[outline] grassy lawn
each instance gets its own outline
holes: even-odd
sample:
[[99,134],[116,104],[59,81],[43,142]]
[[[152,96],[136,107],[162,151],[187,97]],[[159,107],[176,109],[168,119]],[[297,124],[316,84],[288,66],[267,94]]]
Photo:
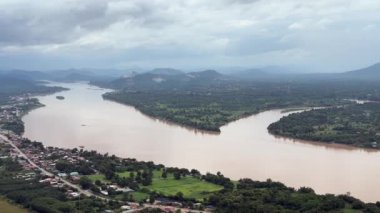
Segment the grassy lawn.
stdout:
[[4,200],[0,199],[0,212],[9,213],[27,213],[27,210],[21,208],[17,206],[13,205],[8,202]]
[[104,175],[102,174],[94,174],[92,175],[88,175],[87,177],[94,182],[97,180],[99,180],[103,182],[104,183],[109,183],[110,181],[106,179]]
[[179,180],[175,180],[170,174],[166,180],[160,177],[154,177],[152,185],[145,187],[150,190],[160,192],[166,195],[175,195],[179,192],[183,193],[184,197],[189,198],[194,198],[198,200],[202,200],[203,198],[208,197],[210,193],[216,192],[224,188],[223,187],[210,183],[203,181],[193,177],[187,176],[189,177],[183,177]]
[[343,209],[342,212],[345,213],[359,213],[362,211],[351,209],[345,208],[347,209]]
[[[183,177],[179,180],[175,180],[172,174],[169,173],[167,179],[161,177],[163,171],[155,170],[153,173],[152,185],[148,186],[141,186],[142,188],[146,188],[152,191],[156,191],[164,194],[165,195],[175,195],[179,192],[183,193],[184,197],[189,198],[194,198],[198,200],[208,197],[211,193],[216,192],[224,188],[221,186],[206,182],[190,176]],[[99,180],[105,183],[109,183],[109,181],[105,179],[104,175],[100,174],[96,174],[87,176],[93,181]],[[148,194],[140,192],[133,192],[132,194],[135,200],[139,201],[144,199],[148,197]],[[120,177],[130,177],[130,172],[126,171],[117,173]]]
[[[142,192],[136,191],[134,192],[129,192],[128,195],[130,194],[132,195],[134,200],[137,202],[144,201],[149,198],[149,194]],[[114,198],[118,200],[122,200],[124,196],[123,194],[118,194],[120,195],[116,195]]]
[[[95,174],[91,175],[86,176],[94,182],[97,180],[99,180],[105,183],[110,183],[110,181],[106,179],[104,174]],[[129,178],[130,176],[130,172],[126,171],[124,172],[122,172],[116,173],[121,177]],[[136,172],[135,173],[136,175]]]
[[138,201],[136,202],[147,200],[145,199],[149,198],[149,194],[141,192],[132,192],[132,195],[135,201]]
[[[130,173],[132,172],[126,171],[124,172],[118,172],[117,174],[121,177],[129,178],[130,177]],[[136,172],[134,172],[135,174],[136,176]]]

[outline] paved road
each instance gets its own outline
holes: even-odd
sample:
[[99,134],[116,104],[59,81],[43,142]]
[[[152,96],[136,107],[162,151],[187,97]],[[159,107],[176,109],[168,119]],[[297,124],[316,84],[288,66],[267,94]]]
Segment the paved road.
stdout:
[[[54,176],[54,174],[48,171],[34,163],[31,159],[10,140],[5,136],[1,134],[0,133],[0,138],[5,141],[7,142],[18,152],[19,156],[21,156],[25,159],[34,167],[40,170],[42,174],[50,176]],[[64,184],[76,189],[81,193],[87,196],[93,196],[99,198],[103,200],[111,200],[106,198],[99,196],[95,194],[90,191],[84,190],[77,185],[74,184],[64,179],[60,178],[60,179]],[[155,208],[167,208],[178,209],[178,208],[169,206],[165,206],[150,204],[144,204],[144,207]],[[183,208],[179,208],[180,209],[185,212],[186,212],[190,211],[195,213],[208,212],[206,211],[200,211],[187,209]],[[139,209],[134,209],[137,210],[142,210],[143,208]],[[133,203],[137,205],[139,204],[137,203]]]
[[[7,142],[17,151],[19,155],[26,159],[32,166],[38,169],[42,172],[42,174],[50,176],[54,176],[54,174],[48,171],[34,163],[28,156],[13,143],[14,142],[10,140],[5,136],[1,134],[0,133],[0,138]],[[72,183],[68,181],[61,178],[60,179],[64,184],[76,189],[81,193],[87,196],[94,196],[98,197],[102,199],[106,199],[95,195],[91,192],[86,190],[81,189],[79,186]]]

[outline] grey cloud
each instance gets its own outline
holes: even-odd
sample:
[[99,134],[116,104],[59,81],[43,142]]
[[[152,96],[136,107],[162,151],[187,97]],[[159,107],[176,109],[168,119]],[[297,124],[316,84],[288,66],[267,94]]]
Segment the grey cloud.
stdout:
[[7,45],[31,45],[58,44],[72,41],[84,35],[92,32],[106,29],[111,25],[118,22],[128,21],[140,27],[152,27],[159,26],[170,23],[170,20],[164,17],[160,17],[156,10],[154,9],[155,5],[146,1],[139,1],[131,8],[122,9],[115,12],[108,12],[108,5],[114,1],[84,0],[85,1],[73,1],[65,5],[59,5],[56,7],[43,7],[24,5],[14,8],[4,8],[0,9],[0,44]]
[[227,2],[232,3],[245,4],[249,4],[260,1],[261,0],[226,0]]
[[38,45],[48,43],[60,43],[72,40],[82,35],[84,30],[92,30],[101,29],[107,26],[107,19],[104,17],[107,5],[103,3],[96,3],[94,2],[90,4],[74,5],[66,5],[66,7],[40,8],[26,4],[16,8],[3,8],[0,17],[0,29],[2,29],[0,36],[0,42],[4,44],[27,45]]
[[[211,62],[217,64],[254,66],[258,62],[279,64],[284,62],[297,63],[301,62],[307,65],[319,65],[328,68],[342,64],[349,66],[357,66],[375,61],[380,50],[380,29],[379,25],[380,17],[378,10],[380,3],[372,0],[351,1],[341,0],[324,0],[314,1],[292,0],[225,0],[215,1],[193,0],[64,0],[56,1],[34,0],[0,0],[0,62],[7,61],[7,66],[11,66],[13,61],[16,69],[30,64],[43,67],[45,59],[50,66],[84,66],[87,62],[91,67],[91,61],[96,59],[96,66],[112,66],[116,64],[124,64],[143,65],[151,62],[175,64],[179,61],[185,65],[207,66]],[[364,42],[356,38],[365,38]],[[1,68],[5,63],[0,63]]]
[[161,13],[167,8],[162,8],[162,6],[155,4],[154,1],[137,1],[134,9],[130,10],[123,11],[123,13],[127,16],[132,19],[132,21],[136,23],[134,24],[139,24],[140,27],[160,27],[164,25],[166,25],[173,22],[173,20]]

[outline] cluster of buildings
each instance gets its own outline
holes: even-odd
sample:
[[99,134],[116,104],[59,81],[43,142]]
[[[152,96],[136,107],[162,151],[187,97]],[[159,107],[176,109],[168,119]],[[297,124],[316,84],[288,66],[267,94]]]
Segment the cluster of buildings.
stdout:
[[[0,139],[0,143],[2,147],[0,157],[2,159],[7,158],[11,158],[15,160],[26,170],[33,170],[35,169],[33,165],[32,165],[12,146],[7,143],[1,138]],[[0,130],[0,134],[6,134],[7,132],[8,131]],[[29,178],[31,178],[30,176]],[[4,151],[5,150],[7,151]]]
[[[33,143],[25,143],[20,136],[12,133],[7,133],[7,135],[13,142],[29,159],[42,168],[56,174],[60,172],[56,168],[56,163],[60,160],[64,160],[70,163],[75,164],[82,162],[86,160],[77,153],[73,153],[70,149],[66,149],[53,147],[46,147],[42,150],[40,147]],[[28,163],[24,157],[19,154],[16,150],[11,151],[11,155],[17,156],[22,166],[26,169],[34,169],[34,167]]]
[[[45,149],[45,151],[42,151],[31,144],[21,144],[22,140],[20,136],[13,134],[7,134],[10,140],[31,160],[36,164],[41,167],[48,171],[55,171],[55,160],[49,160],[49,157],[54,153],[66,154],[67,153],[60,149],[52,148]],[[38,171],[39,170],[24,157],[17,149],[6,142],[0,137],[0,158],[11,158],[15,160],[23,167],[23,171],[15,175],[14,178],[17,179],[31,180],[36,178]],[[67,196],[70,198],[76,198],[80,196],[80,193],[74,191],[61,180],[62,176],[46,175],[42,175],[39,182],[48,184],[53,187],[65,188],[67,192]],[[74,173],[70,175],[80,178],[78,173]],[[79,159],[75,157],[71,157],[73,162]],[[5,133],[0,130],[0,133]]]
[[37,173],[33,171],[33,169],[27,161],[26,163],[26,160],[20,157],[13,147],[0,138],[0,159],[4,159],[11,158],[18,161],[22,166],[25,170],[21,171],[23,172],[16,173],[13,177],[15,179],[31,180],[35,178],[37,175]]
[[[43,169],[56,175],[43,175],[39,181],[39,182],[48,184],[52,187],[64,188],[66,196],[70,199],[81,199],[81,192],[64,182],[70,181],[73,184],[78,184],[81,176],[78,172],[73,172],[67,173],[59,172],[56,168],[56,163],[60,160],[64,159],[65,161],[73,164],[77,164],[87,160],[80,156],[78,152],[72,152],[72,150],[52,147],[45,147],[42,150],[38,145],[31,143],[25,143],[20,136],[10,133],[8,137],[25,155],[30,160]],[[4,142],[10,150],[8,155],[17,160],[28,172],[21,173],[15,178],[31,179],[35,178],[38,170],[23,156],[12,146]],[[184,209],[180,203],[162,198],[158,198],[154,204],[145,204],[143,208],[154,208],[158,208],[165,212],[174,212],[178,209],[180,209],[184,212],[198,212],[190,209]],[[119,192],[132,192],[133,190],[127,187],[123,188],[116,185],[108,184],[107,186],[107,190],[100,190],[100,192],[104,197],[108,197],[108,189]],[[129,202],[128,205],[123,205],[120,210],[124,213],[139,212],[142,208],[138,203]],[[111,213],[116,211],[108,210],[104,212],[108,212]],[[1,137],[0,142],[1,144]]]
[[37,104],[40,104],[34,98],[30,98],[30,97],[29,93],[25,95],[12,97],[10,102],[9,104],[0,106],[0,120],[3,122],[9,122],[17,120],[25,110],[29,106],[33,106]]
[[7,106],[1,106],[0,109],[0,120],[3,122],[7,122],[14,121],[20,115],[20,111],[17,107],[9,105],[5,105]]

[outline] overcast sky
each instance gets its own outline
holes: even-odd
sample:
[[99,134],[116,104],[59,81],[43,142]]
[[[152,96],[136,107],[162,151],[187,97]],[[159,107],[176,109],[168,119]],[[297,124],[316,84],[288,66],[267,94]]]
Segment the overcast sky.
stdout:
[[374,0],[198,0],[49,0],[0,0],[0,69],[18,68],[23,69],[53,69],[86,67],[90,68],[165,67],[188,69],[230,67],[245,67],[284,66],[301,67],[307,71],[341,71],[366,66],[380,61],[380,0]]

